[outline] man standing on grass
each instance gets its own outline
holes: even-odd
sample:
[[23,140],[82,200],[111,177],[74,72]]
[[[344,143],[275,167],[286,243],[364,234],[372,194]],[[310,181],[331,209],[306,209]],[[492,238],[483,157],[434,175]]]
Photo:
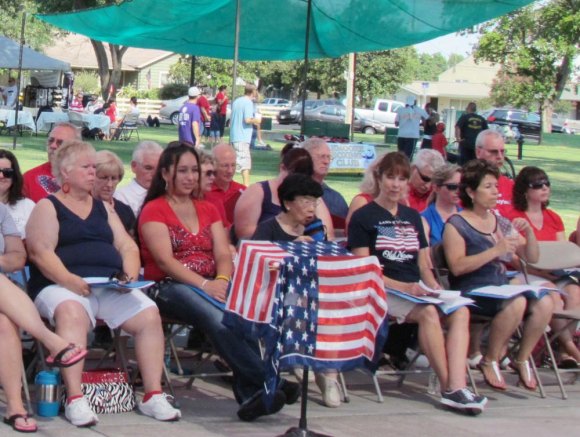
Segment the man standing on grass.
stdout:
[[248,84],[245,88],[244,96],[239,97],[233,102],[232,107],[230,130],[230,142],[233,146],[236,152],[237,158],[236,164],[237,170],[241,172],[244,185],[248,186],[250,182],[250,175],[252,164],[250,150],[250,143],[252,138],[253,126],[260,124],[260,120],[255,117],[254,112],[254,106],[253,97],[257,88],[252,84]]
[[57,124],[51,131],[47,139],[47,145],[48,161],[34,168],[27,171],[23,176],[23,192],[24,196],[36,202],[59,190],[60,186],[56,180],[52,173],[52,160],[55,152],[64,142],[77,140],[81,140],[81,135],[77,127],[67,122]]
[[202,120],[200,108],[197,103],[200,92],[199,88],[194,86],[189,88],[188,93],[189,99],[182,106],[179,111],[178,133],[179,141],[193,147],[201,145],[200,127]]

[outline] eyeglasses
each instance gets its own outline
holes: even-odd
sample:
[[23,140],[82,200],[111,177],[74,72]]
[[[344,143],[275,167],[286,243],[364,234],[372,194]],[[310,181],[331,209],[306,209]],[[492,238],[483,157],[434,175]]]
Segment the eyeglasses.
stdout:
[[13,177],[15,172],[14,169],[10,168],[0,168],[0,173],[2,173],[3,177],[6,178],[11,178]]
[[459,188],[459,184],[449,183],[447,184],[443,184],[439,186],[444,187],[445,187],[450,191],[457,191]]
[[545,185],[545,187],[550,188],[551,184],[549,180],[539,180],[541,181],[532,182],[528,184],[528,187],[535,190],[542,189]]
[[53,143],[54,143],[59,147],[63,144],[64,140],[60,139],[57,139],[53,137],[48,137],[47,142],[48,146],[49,145]]
[[118,183],[120,181],[120,177],[116,175],[112,175],[114,176],[97,176],[97,178],[103,182],[107,182],[108,183],[110,181],[114,183]]
[[418,168],[416,168],[417,172],[422,180],[422,181],[426,183],[430,183],[432,180],[432,178],[424,175],[421,172]]
[[216,175],[217,174],[215,170],[208,170],[204,172],[205,176],[209,178],[210,177],[215,177]]
[[485,151],[491,154],[496,156],[501,155],[505,155],[506,150],[504,149],[486,149],[484,148]]
[[305,197],[301,197],[299,198],[295,198],[294,201],[301,207],[307,207],[312,206],[316,207],[321,199],[315,198]]

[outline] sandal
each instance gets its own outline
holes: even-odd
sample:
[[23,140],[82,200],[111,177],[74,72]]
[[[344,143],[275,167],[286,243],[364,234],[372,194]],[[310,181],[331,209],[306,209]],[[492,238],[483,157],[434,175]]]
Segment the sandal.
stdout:
[[[501,391],[505,391],[507,387],[500,370],[499,365],[497,361],[488,361],[483,358],[476,367],[482,372],[484,380],[491,388]],[[490,377],[493,376],[493,379]]]
[[[32,433],[37,432],[38,428],[36,423],[28,423],[29,418],[27,414],[15,414],[7,418],[4,416],[3,422],[8,425],[11,426],[14,431],[24,433]],[[25,422],[24,426],[23,426],[17,422],[20,418]]]
[[519,383],[526,389],[534,392],[537,388],[537,382],[535,378],[532,373],[530,366],[529,361],[522,361],[514,360],[510,363],[510,367],[518,374],[519,379]]
[[50,356],[46,358],[46,364],[50,367],[55,367],[64,368],[69,367],[77,363],[83,359],[88,353],[86,349],[80,349],[79,352],[74,355],[67,360],[63,362],[63,357],[69,352],[77,348],[75,344],[71,343],[59,352],[57,354],[55,357]]

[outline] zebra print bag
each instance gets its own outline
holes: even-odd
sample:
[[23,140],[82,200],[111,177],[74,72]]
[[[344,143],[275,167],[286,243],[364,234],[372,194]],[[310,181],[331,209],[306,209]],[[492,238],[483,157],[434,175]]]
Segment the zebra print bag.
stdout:
[[132,411],[135,407],[135,396],[133,388],[129,381],[127,373],[119,369],[96,369],[82,372],[82,391],[96,414],[120,413]]

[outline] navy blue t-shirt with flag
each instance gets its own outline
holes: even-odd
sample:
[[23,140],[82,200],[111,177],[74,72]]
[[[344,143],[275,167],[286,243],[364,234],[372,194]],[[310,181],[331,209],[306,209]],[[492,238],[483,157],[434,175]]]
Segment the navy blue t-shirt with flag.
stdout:
[[371,202],[354,213],[349,224],[348,233],[348,246],[350,250],[367,246],[370,250],[370,255],[376,255],[383,269],[383,274],[394,280],[407,283],[418,282],[420,278],[418,259],[419,250],[428,246],[420,216],[418,212],[413,209],[403,205],[398,205],[398,210],[395,216],[375,202]]

